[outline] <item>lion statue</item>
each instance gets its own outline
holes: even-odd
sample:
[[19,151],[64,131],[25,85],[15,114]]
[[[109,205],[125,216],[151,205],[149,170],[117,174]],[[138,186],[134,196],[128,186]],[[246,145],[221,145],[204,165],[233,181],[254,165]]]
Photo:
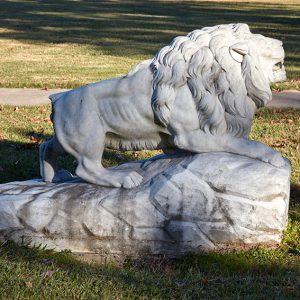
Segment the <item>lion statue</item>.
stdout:
[[176,37],[171,44],[161,49],[152,60],[142,61],[127,76],[93,83],[80,88],[50,96],[52,103],[52,111],[51,118],[54,124],[55,136],[41,145],[40,150],[41,175],[46,182],[58,182],[57,157],[66,152],[74,156],[78,163],[75,173],[85,181],[102,186],[132,188],[140,185],[143,179],[141,175],[133,171],[106,169],[100,164],[104,148],[127,150],[158,149],[166,150],[175,149],[196,153],[216,151],[228,152],[253,158],[280,167],[284,165],[284,160],[278,152],[261,143],[247,139],[256,109],[263,106],[271,100],[270,83],[285,80],[286,76],[283,64],[284,52],[281,42],[258,34],[252,34],[246,24],[230,24],[204,28],[192,32],[185,36]]

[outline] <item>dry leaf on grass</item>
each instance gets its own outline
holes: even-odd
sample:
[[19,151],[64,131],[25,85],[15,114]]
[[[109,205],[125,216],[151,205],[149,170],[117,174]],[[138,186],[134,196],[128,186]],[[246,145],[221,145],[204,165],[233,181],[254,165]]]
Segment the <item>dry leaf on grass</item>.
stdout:
[[44,113],[46,110],[44,106],[40,106],[39,108],[39,112],[42,113]]
[[28,281],[29,282],[24,282],[25,286],[28,288],[32,288],[33,286],[32,282]]
[[45,278],[51,278],[54,274],[56,271],[54,270],[49,270],[47,271],[43,273],[42,272],[42,277]]
[[44,120],[43,121],[49,124],[52,124],[52,122],[50,118],[44,118]]
[[29,118],[29,122],[34,123],[40,123],[40,117],[38,116],[39,117]]
[[37,135],[31,135],[30,138],[30,140],[34,143],[38,144],[40,140]]
[[29,134],[29,138],[31,142],[31,143],[36,144],[41,144],[43,136],[42,136],[44,132],[44,129],[42,128],[38,129],[34,129],[36,130],[34,131]]

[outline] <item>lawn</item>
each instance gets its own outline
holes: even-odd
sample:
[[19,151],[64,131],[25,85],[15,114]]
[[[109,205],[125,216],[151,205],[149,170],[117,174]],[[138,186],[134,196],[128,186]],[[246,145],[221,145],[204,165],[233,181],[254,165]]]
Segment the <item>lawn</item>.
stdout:
[[[109,1],[33,0],[1,0],[0,5],[0,87],[72,88],[91,82],[125,74],[138,61],[152,57],[158,49],[170,42],[176,35],[183,35],[196,28],[224,23],[243,22],[249,24],[253,32],[280,39],[284,42],[288,79],[286,83],[275,85],[274,89],[300,89],[300,56],[299,23],[300,1],[262,0],[244,2],[231,0],[211,1],[179,1],[113,0]],[[131,260],[101,264],[80,262],[68,251],[58,253],[38,247],[18,246],[10,242],[0,245],[0,299],[231,299],[300,299],[300,130],[300,110],[264,109],[257,112],[250,138],[258,140],[280,151],[292,163],[291,192],[288,227],[285,233],[282,245],[277,249],[254,249],[247,251],[190,255],[174,261],[166,258]],[[39,177],[38,145],[53,134],[49,106],[31,107],[0,106],[0,183]],[[103,158],[103,165],[109,166],[135,159],[142,159],[157,153],[153,151],[130,152],[106,151]],[[67,156],[60,160],[61,166],[74,171],[76,164],[73,157]]]
[[[257,113],[251,134],[252,138],[261,141],[278,150],[292,162],[292,184],[289,215],[289,223],[281,247],[272,250],[258,249],[228,253],[218,253],[190,255],[176,261],[164,259],[128,260],[120,263],[92,264],[80,262],[67,252],[57,253],[39,248],[20,247],[8,242],[0,247],[0,299],[221,299],[300,299],[300,159],[299,155],[300,125],[300,111],[292,109],[263,109]],[[0,182],[29,179],[39,177],[38,156],[38,145],[52,134],[52,126],[49,118],[50,106],[24,107],[0,106]],[[104,158],[104,165],[108,166],[134,159],[147,157],[155,153],[149,151],[120,153],[115,151],[106,151]],[[75,165],[74,159],[70,156],[64,158],[60,164],[74,171]]]
[[161,47],[169,43],[175,36],[184,35],[197,28],[224,23],[232,23],[241,22],[248,23],[253,32],[282,40],[286,51],[286,65],[289,79],[286,83],[274,85],[274,89],[300,89],[300,42],[299,37],[300,25],[299,21],[300,11],[300,5],[299,1],[202,1],[147,1],[143,0],[105,1],[99,1],[17,0],[13,1],[4,0],[0,2],[0,87],[72,88],[95,81],[126,74],[128,70],[140,60],[151,58]]

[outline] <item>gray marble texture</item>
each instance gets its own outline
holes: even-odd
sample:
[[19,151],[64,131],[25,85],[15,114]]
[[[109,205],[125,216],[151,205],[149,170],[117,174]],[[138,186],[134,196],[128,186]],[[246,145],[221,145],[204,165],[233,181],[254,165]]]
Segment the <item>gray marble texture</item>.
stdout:
[[18,242],[29,241],[35,244],[41,244],[57,250],[68,249],[78,253],[95,253],[105,255],[133,256],[140,255],[161,255],[179,256],[185,253],[243,247],[247,248],[259,245],[276,246],[281,240],[283,231],[286,227],[289,200],[290,166],[286,159],[284,167],[278,168],[258,160],[233,154],[212,152],[189,156],[157,157],[148,161],[128,163],[115,168],[120,172],[124,169],[134,171],[144,177],[141,185],[133,189],[103,187],[83,182],[78,178],[62,183],[47,183],[40,180],[32,180],[21,182],[12,182],[0,185],[0,235],[2,240],[11,239]]

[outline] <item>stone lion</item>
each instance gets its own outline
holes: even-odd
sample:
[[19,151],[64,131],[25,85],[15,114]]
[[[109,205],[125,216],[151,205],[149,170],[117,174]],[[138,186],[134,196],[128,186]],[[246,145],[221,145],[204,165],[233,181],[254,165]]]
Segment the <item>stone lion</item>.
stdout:
[[251,33],[246,24],[230,24],[204,28],[174,39],[171,44],[161,49],[152,60],[144,61],[138,65],[126,76],[94,83],[67,92],[51,95],[52,107],[52,120],[54,124],[55,136],[40,146],[40,156],[41,174],[45,182],[54,182],[58,180],[56,160],[58,156],[66,152],[74,156],[78,163],[76,174],[85,181],[102,186],[132,188],[142,183],[142,176],[136,172],[106,169],[100,164],[104,148],[127,150],[158,149],[179,149],[197,153],[215,151],[222,151],[242,155],[281,167],[285,162],[279,153],[263,144],[248,139],[251,125],[256,109],[263,106],[271,100],[270,83],[285,80],[286,76],[283,64],[284,50],[280,41]]

